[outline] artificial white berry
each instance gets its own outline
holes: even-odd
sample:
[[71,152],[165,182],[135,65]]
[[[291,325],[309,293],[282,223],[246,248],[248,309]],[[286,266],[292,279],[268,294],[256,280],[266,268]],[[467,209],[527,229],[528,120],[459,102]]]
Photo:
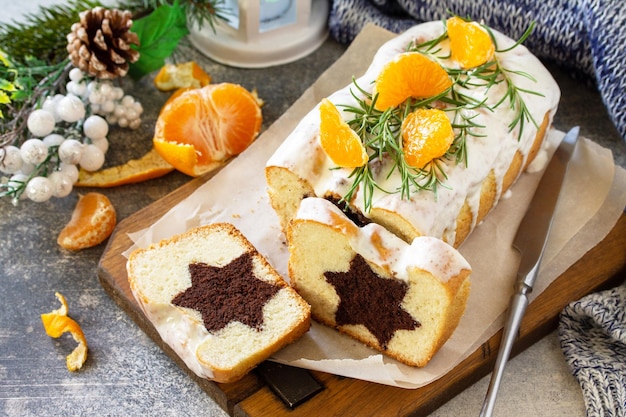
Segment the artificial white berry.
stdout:
[[77,82],[81,81],[84,77],[84,73],[78,68],[73,68],[69,73],[68,75],[70,80]]
[[21,145],[20,150],[21,155],[24,162],[32,164],[37,165],[45,161],[48,155],[48,148],[41,139],[32,138],[27,140]]
[[83,131],[86,137],[90,139],[94,140],[106,137],[109,130],[109,126],[105,119],[100,116],[96,115],[92,115],[87,118],[84,122],[83,127]]
[[113,100],[105,100],[101,105],[101,110],[104,114],[108,114],[113,112],[115,109],[116,108],[115,103]]
[[141,125],[141,119],[139,118],[137,118],[130,121],[129,126],[130,129],[134,130],[138,129]]
[[80,98],[72,94],[69,94],[59,100],[56,109],[56,111],[61,118],[63,120],[70,123],[73,123],[84,118],[86,112],[85,107],[83,103]]
[[71,81],[66,84],[66,90],[70,93],[76,96],[82,97],[86,92],[87,90],[87,85],[83,82],[75,81]]
[[96,171],[101,168],[104,163],[105,159],[104,153],[95,145],[91,144],[86,145],[79,162],[79,165],[84,169],[91,172]]
[[53,193],[53,186],[51,181],[46,177],[39,176],[33,178],[26,184],[25,193],[27,197],[31,200],[35,202],[44,202],[50,199]]
[[92,140],[92,144],[98,147],[105,155],[109,148],[109,143],[108,138],[104,137],[102,138],[94,139]]
[[73,185],[78,179],[79,175],[79,171],[76,165],[70,164],[61,163],[59,168],[59,172],[62,172],[70,181]]
[[54,146],[58,146],[65,141],[65,139],[62,135],[54,133],[43,138],[43,143],[49,148]]
[[10,145],[0,149],[0,171],[8,174],[12,174],[17,172],[21,169],[23,162],[20,149],[15,146]]
[[34,136],[41,137],[45,136],[51,133],[54,129],[56,123],[55,121],[54,114],[47,110],[41,109],[36,109],[31,112],[27,120],[27,126],[29,130]]
[[59,198],[65,197],[70,194],[73,188],[73,183],[69,177],[60,171],[53,171],[48,177],[52,184],[53,191],[52,196]]
[[67,164],[76,164],[80,161],[82,154],[84,150],[84,145],[80,141],[73,139],[67,139],[59,146],[58,151],[59,159],[63,162]]

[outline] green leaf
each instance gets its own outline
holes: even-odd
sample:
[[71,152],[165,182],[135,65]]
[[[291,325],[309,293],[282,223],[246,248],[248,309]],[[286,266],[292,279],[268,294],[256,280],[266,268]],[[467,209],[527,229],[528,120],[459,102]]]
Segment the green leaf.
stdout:
[[0,104],[7,104],[11,102],[11,101],[7,93],[3,91],[0,90]]
[[15,85],[11,82],[5,79],[1,78],[0,79],[0,90],[3,90],[9,92],[16,91],[17,89]]
[[130,30],[138,35],[140,43],[137,49],[140,53],[140,57],[138,61],[131,65],[129,73],[134,79],[138,79],[145,75],[162,67],[165,63],[165,59],[171,55],[178,45],[179,41],[189,33],[186,23],[186,17],[183,9],[179,5],[177,0],[173,5],[162,4],[150,14],[134,22]]

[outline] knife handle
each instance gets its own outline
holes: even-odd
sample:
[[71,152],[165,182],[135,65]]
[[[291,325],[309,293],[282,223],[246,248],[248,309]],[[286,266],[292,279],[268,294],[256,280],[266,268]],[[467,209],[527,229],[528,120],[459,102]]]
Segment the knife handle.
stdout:
[[490,417],[493,412],[499,387],[502,379],[505,367],[510,355],[514,342],[517,338],[520,325],[528,305],[528,294],[531,292],[532,288],[526,285],[520,279],[520,283],[516,291],[512,296],[507,323],[504,328],[500,346],[486,396],[480,413],[480,417]]

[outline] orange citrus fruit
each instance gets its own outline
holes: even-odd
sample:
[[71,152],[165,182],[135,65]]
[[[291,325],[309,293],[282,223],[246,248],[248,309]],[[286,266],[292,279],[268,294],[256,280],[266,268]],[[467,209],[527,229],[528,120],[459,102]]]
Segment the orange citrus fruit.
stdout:
[[455,16],[447,20],[447,30],[450,40],[451,58],[458,62],[465,69],[477,67],[487,62],[493,57],[495,50],[494,44],[488,32],[476,22],[469,22]]
[[338,166],[352,168],[362,166],[368,162],[368,155],[365,148],[362,143],[360,137],[349,126],[343,119],[339,111],[333,103],[327,99],[323,99],[320,105],[320,141],[322,148],[332,161]]
[[203,70],[197,63],[193,61],[176,64],[165,64],[159,71],[155,77],[154,83],[157,88],[162,91],[170,91],[185,87],[198,88],[208,85],[211,81],[210,75]]
[[161,110],[156,123],[153,141],[154,147],[164,160],[180,171],[191,176],[197,176],[209,171],[233,156],[239,154],[249,146],[259,134],[262,124],[262,115],[258,98],[240,85],[229,83],[211,84],[201,88],[185,90],[167,103]]
[[152,148],[150,151],[140,158],[131,160],[122,165],[115,166],[94,172],[90,172],[80,168],[78,179],[74,186],[106,188],[145,181],[151,179],[158,178],[174,170],[174,167],[167,162]]
[[418,169],[422,168],[429,162],[444,155],[451,145],[454,139],[454,134],[451,123],[444,111],[437,109],[432,109],[420,108],[410,113],[403,122],[402,126],[402,130],[404,157],[408,165]]
[[443,92],[451,86],[452,82],[447,73],[439,64],[420,53],[414,52],[407,52],[399,55],[384,66],[375,81],[374,94],[378,94],[375,108],[382,111],[400,104],[410,97],[419,98],[426,98],[435,96]]
[[91,192],[80,196],[78,202],[67,225],[63,228],[58,237],[57,241],[60,246],[66,249],[73,250],[79,250],[95,246],[101,243],[109,237],[115,228],[116,222],[116,211],[109,199],[103,194],[95,192]]

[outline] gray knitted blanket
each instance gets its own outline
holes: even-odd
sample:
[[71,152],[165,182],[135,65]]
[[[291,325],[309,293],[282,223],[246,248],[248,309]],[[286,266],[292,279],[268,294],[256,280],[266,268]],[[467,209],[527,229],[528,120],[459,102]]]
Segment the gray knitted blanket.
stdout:
[[582,388],[588,417],[626,417],[626,283],[618,287],[587,296],[578,301],[572,303],[563,310],[560,320],[559,335],[563,352],[569,365]]
[[532,20],[536,22],[536,28],[525,44],[538,57],[558,63],[562,67],[570,70],[573,75],[596,84],[612,120],[621,136],[626,140],[626,67],[624,63],[626,55],[626,1],[622,0],[332,0],[329,22],[330,33],[339,42],[350,43],[367,22],[371,22],[390,31],[398,33],[420,22],[444,19],[452,13],[484,21],[487,25],[516,39],[522,35]]

